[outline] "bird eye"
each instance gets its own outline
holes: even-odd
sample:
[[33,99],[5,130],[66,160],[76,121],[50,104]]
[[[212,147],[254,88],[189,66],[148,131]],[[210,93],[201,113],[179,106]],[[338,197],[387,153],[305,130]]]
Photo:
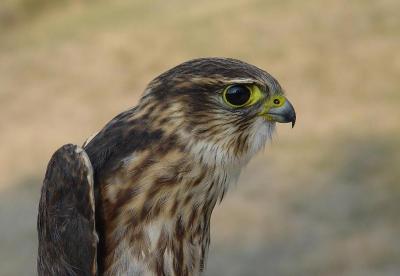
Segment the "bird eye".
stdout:
[[233,85],[231,86],[230,86],[224,91],[223,96],[225,102],[234,107],[241,107],[247,104],[249,101],[251,97],[251,91],[247,86],[243,85]]

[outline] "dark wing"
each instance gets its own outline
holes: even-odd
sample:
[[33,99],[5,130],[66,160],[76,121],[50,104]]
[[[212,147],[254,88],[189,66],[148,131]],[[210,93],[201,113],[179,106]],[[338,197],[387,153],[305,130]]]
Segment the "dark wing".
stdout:
[[39,275],[96,275],[97,271],[96,256],[98,239],[95,227],[95,209],[93,185],[93,170],[89,159],[85,151],[76,145],[69,144],[62,147],[54,153],[48,165],[41,193],[37,226],[39,243],[37,268]]

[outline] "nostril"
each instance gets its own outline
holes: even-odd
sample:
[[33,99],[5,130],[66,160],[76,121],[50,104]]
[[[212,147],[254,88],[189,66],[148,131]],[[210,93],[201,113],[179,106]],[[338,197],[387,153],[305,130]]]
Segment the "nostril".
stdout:
[[277,105],[281,104],[280,103],[280,100],[278,99],[274,99],[273,103]]

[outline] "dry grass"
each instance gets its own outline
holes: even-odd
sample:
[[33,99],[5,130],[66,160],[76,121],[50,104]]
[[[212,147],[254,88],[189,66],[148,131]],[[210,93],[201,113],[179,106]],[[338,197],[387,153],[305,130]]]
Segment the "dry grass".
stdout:
[[166,69],[186,59],[202,56],[227,56],[243,59],[268,70],[279,79],[296,108],[299,118],[295,130],[281,125],[272,144],[249,165],[237,187],[215,212],[213,219],[213,241],[210,253],[208,275],[400,275],[399,217],[400,206],[400,161],[399,124],[400,82],[398,76],[400,69],[400,2],[396,0],[308,1],[243,1],[117,1],[66,1],[31,16],[21,16],[21,20],[2,29],[0,40],[0,200],[0,275],[33,275],[36,241],[35,224],[40,182],[51,153],[65,142],[80,143],[117,113],[135,104],[147,82]]

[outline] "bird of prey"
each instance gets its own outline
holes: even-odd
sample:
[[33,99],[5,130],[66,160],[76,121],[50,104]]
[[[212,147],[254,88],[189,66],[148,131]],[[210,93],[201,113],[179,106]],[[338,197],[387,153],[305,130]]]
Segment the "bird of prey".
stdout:
[[285,96],[280,84],[269,74],[255,66],[235,59],[223,58],[200,58],[183,63],[165,72],[150,82],[137,106],[119,114],[81,147],[69,143],[56,151],[48,164],[39,205],[38,226],[39,249],[38,254],[38,275],[154,275],[161,276],[200,275],[204,268],[210,240],[210,218],[216,203],[222,200],[229,185],[237,180],[242,168],[265,144],[272,134],[277,122],[294,124],[296,119],[294,108]]

